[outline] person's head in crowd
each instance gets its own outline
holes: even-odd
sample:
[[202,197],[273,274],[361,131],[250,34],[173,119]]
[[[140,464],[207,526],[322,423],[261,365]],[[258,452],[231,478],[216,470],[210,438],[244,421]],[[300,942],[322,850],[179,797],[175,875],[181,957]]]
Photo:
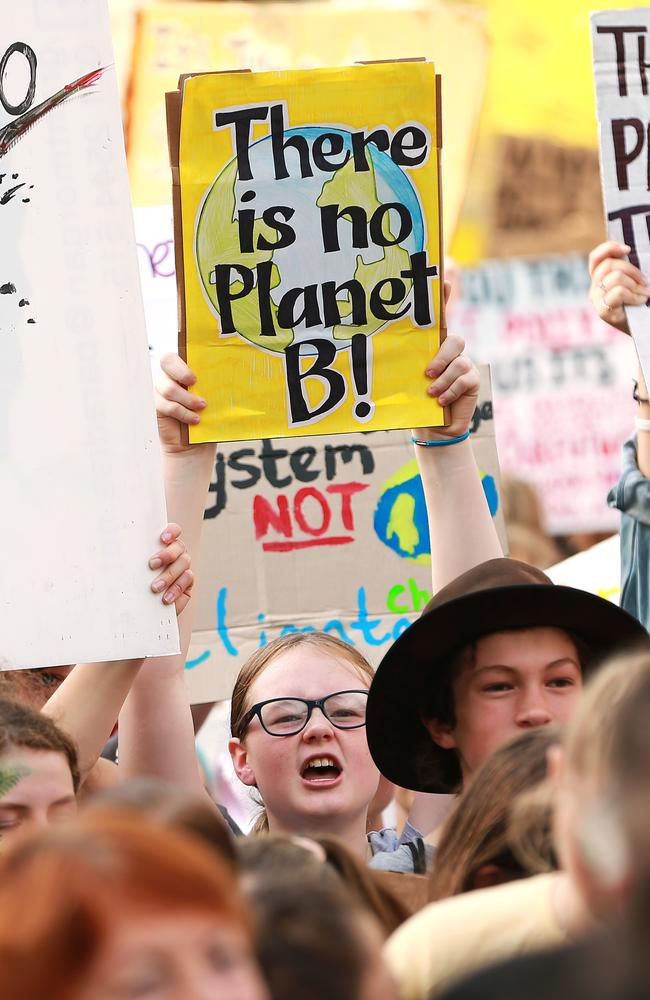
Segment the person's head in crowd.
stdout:
[[264,1000],[267,994],[254,959],[252,921],[230,870],[195,839],[137,817],[98,811],[77,817],[59,827],[29,832],[0,857],[0,996],[27,1000],[131,1000],[135,997],[159,1000]]
[[[620,749],[636,745],[634,734],[648,718],[643,711],[644,701],[650,680],[650,653],[646,650],[615,658],[592,680],[566,734],[563,749],[557,748],[549,755],[552,783],[554,842],[562,870],[567,872],[592,918],[613,917],[623,908],[633,875],[627,844],[626,826],[632,830],[630,805],[633,799],[628,777],[634,765],[629,754]],[[649,823],[646,828],[646,837],[650,835]]]
[[366,827],[369,806],[377,791],[380,776],[368,750],[365,726],[367,693],[372,677],[371,667],[357,650],[332,635],[316,632],[282,636],[252,655],[239,674],[232,693],[230,750],[236,773],[243,783],[258,789],[265,808],[265,824],[271,832],[330,834],[339,837],[360,854],[366,850]]
[[384,873],[372,870],[354,854],[337,838],[315,837],[314,841],[323,849],[326,863],[336,872],[347,891],[353,898],[355,902],[375,918],[385,936],[389,936],[411,915],[408,909],[386,884]]
[[300,878],[281,880],[273,878],[259,882],[250,895],[256,919],[257,955],[273,1000],[397,1000],[397,991],[381,955],[382,936],[374,918],[353,900],[342,885],[330,884],[304,875]]
[[297,837],[281,834],[270,834],[266,836],[248,836],[237,841],[236,846],[239,867],[244,888],[249,888],[265,882],[271,878],[286,882],[296,879],[307,878],[313,880],[321,880],[329,884],[336,884],[337,880],[335,872],[325,865],[326,857],[324,849],[314,840],[304,837]]
[[511,524],[521,525],[537,533],[546,534],[542,505],[536,487],[531,483],[523,479],[510,475],[502,476],[500,495],[502,500],[504,518],[509,529]]
[[263,886],[279,882],[283,884],[306,881],[310,883],[344,889],[352,903],[359,906],[375,919],[386,937],[408,917],[409,912],[386,885],[382,874],[371,870],[342,842],[334,838],[320,837],[312,838],[270,834],[266,836],[242,838],[236,844],[243,889],[252,896]]
[[15,701],[27,704],[36,709],[40,710],[63,682],[74,667],[67,665],[29,669],[0,671],[0,699]]
[[583,679],[595,669],[601,657],[634,642],[650,642],[643,626],[619,607],[595,595],[572,588],[554,585],[542,571],[516,560],[501,558],[482,563],[458,577],[435,595],[420,618],[393,645],[380,664],[370,689],[367,720],[368,740],[373,757],[382,773],[399,785],[421,791],[456,792],[496,748],[524,731],[570,720],[580,700]]
[[510,557],[533,565],[540,569],[547,569],[562,560],[562,553],[554,541],[547,536],[533,530],[522,524],[514,523],[507,525],[507,532]]
[[26,824],[45,826],[76,813],[76,796],[80,780],[76,749],[71,739],[48,717],[24,704],[0,699],[0,838],[3,843],[13,837],[18,830]]
[[512,848],[509,835],[511,814],[520,796],[542,783],[547,776],[547,762],[549,749],[557,744],[560,737],[556,726],[531,730],[498,748],[474,774],[457,807],[445,824],[440,838],[431,880],[431,898],[435,900],[520,878],[556,867],[550,845],[551,829],[547,820],[544,841],[546,848],[545,857],[533,867],[525,865]]
[[84,805],[85,810],[111,808],[124,810],[145,817],[166,827],[195,835],[212,848],[219,857],[233,867],[237,867],[238,859],[233,836],[216,806],[211,804],[206,797],[167,782],[149,777],[139,777],[99,792],[90,798]]

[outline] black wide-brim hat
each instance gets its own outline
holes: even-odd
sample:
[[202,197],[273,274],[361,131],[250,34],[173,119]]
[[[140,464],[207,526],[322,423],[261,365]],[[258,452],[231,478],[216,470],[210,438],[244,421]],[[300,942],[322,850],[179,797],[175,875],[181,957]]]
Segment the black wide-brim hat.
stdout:
[[401,787],[420,791],[445,793],[457,790],[461,778],[457,753],[437,746],[422,722],[422,712],[434,700],[436,689],[449,684],[450,661],[462,649],[482,637],[495,632],[540,627],[555,627],[571,633],[588,647],[593,662],[612,651],[650,641],[647,632],[638,620],[607,600],[578,589],[556,585],[539,569],[509,558],[499,558],[480,564],[454,580],[431,600],[420,617],[398,638],[380,663],[370,689],[367,710],[367,734],[371,755],[383,775]]

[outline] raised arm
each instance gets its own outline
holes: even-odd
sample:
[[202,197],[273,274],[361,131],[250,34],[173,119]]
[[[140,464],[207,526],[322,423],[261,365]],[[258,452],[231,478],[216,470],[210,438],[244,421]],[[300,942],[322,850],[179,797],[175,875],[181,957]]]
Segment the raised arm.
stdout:
[[[608,241],[594,248],[589,257],[589,268],[591,279],[589,297],[595,311],[603,321],[624,333],[629,334],[624,306],[637,306],[647,304],[650,293],[649,279],[626,259],[631,247],[613,241]],[[650,431],[642,431],[637,437],[637,460],[639,470],[645,479],[650,479]],[[637,374],[639,405],[638,417],[644,420],[650,420],[650,407],[648,391],[640,366]]]
[[[180,615],[181,651],[180,656],[148,659],[138,674],[120,716],[119,742],[120,750],[120,771],[123,778],[147,775],[203,791],[195,750],[194,730],[184,672],[185,661],[192,631],[192,605]],[[186,364],[176,355],[166,355],[162,361],[163,375],[157,387],[157,407],[168,515],[183,525],[185,544],[197,567],[204,508],[215,460],[216,444],[185,446],[181,439],[180,423],[196,423],[205,403],[187,390],[196,381]]]
[[[80,771],[83,780],[96,763],[110,735],[126,697],[143,663],[141,658],[99,663],[78,664],[68,675],[42,709],[73,738],[78,750]],[[161,535],[162,548],[150,560],[150,569],[159,570],[151,584],[152,591],[160,594],[164,604],[176,603],[177,612],[183,611],[189,601],[193,580],[179,526],[169,523]]]
[[434,593],[461,574],[479,563],[504,555],[485,496],[468,433],[478,399],[479,377],[477,369],[463,353],[464,341],[456,336],[448,336],[424,374],[432,380],[427,392],[449,410],[449,423],[446,427],[413,429],[413,437],[421,442],[435,442],[429,446],[424,443],[414,445],[425,494],[431,543],[432,585]]

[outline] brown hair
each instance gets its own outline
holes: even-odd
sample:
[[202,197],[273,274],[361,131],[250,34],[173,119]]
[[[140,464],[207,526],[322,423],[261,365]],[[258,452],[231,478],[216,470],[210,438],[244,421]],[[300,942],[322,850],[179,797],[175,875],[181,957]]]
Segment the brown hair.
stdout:
[[251,924],[232,875],[207,848],[179,833],[124,814],[97,810],[46,830],[34,830],[13,844],[0,859],[0,996],[32,1000],[66,1000],[79,989],[112,929],[123,912],[199,911],[225,918],[251,936]]
[[231,707],[231,735],[242,740],[245,734],[244,720],[249,709],[248,694],[254,682],[272,661],[285,652],[304,646],[314,647],[335,659],[348,661],[369,684],[372,680],[374,671],[366,659],[355,647],[332,635],[318,631],[304,633],[291,633],[277,638],[252,654],[241,669],[235,682],[232,694]]
[[22,703],[0,699],[0,758],[14,750],[24,748],[34,750],[50,751],[62,754],[66,759],[70,769],[75,794],[79,789],[80,779],[76,746],[71,739],[49,717]]
[[409,910],[383,882],[379,873],[372,870],[350,851],[342,841],[327,837],[311,837],[325,850],[326,861],[338,874],[350,894],[359,905],[376,919],[386,937],[393,933],[410,915]]
[[[527,732],[497,749],[479,768],[461,797],[457,807],[445,825],[438,848],[434,870],[431,878],[430,899],[437,900],[475,889],[476,876],[485,865],[495,865],[503,871],[503,881],[531,875],[512,853],[508,837],[509,818],[514,802],[522,793],[543,781],[546,776],[548,748],[560,739],[555,727],[545,727]],[[547,868],[555,867],[549,856]]]
[[252,897],[256,918],[257,956],[270,992],[270,1000],[359,1000],[364,976],[369,958],[364,940],[364,920],[369,919],[350,898],[342,886],[327,884],[308,876],[283,880],[274,879],[255,887]]
[[234,838],[215,804],[210,802],[206,796],[151,777],[140,777],[100,791],[84,803],[84,810],[109,808],[143,816],[147,819],[164,827],[192,834],[211,847],[220,859],[237,869],[238,861]]

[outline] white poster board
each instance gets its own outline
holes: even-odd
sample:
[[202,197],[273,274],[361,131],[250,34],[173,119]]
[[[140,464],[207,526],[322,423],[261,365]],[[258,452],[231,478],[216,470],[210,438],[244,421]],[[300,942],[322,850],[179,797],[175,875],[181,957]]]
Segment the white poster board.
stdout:
[[616,604],[620,604],[620,580],[621,570],[620,547],[620,536],[616,534],[593,546],[568,558],[546,570],[547,574],[555,584],[572,587],[595,594]]
[[[650,9],[646,7],[626,10],[600,11],[591,15],[593,57],[599,126],[601,170],[608,236],[630,246],[629,260],[650,278]],[[628,320],[646,382],[650,377],[650,307],[646,306],[625,307]]]
[[166,519],[116,81],[105,0],[25,0],[21,4],[3,6],[0,35],[0,522],[3,526],[0,599],[0,659],[5,669],[172,653],[179,649],[175,613],[151,593],[148,559],[157,547]]

